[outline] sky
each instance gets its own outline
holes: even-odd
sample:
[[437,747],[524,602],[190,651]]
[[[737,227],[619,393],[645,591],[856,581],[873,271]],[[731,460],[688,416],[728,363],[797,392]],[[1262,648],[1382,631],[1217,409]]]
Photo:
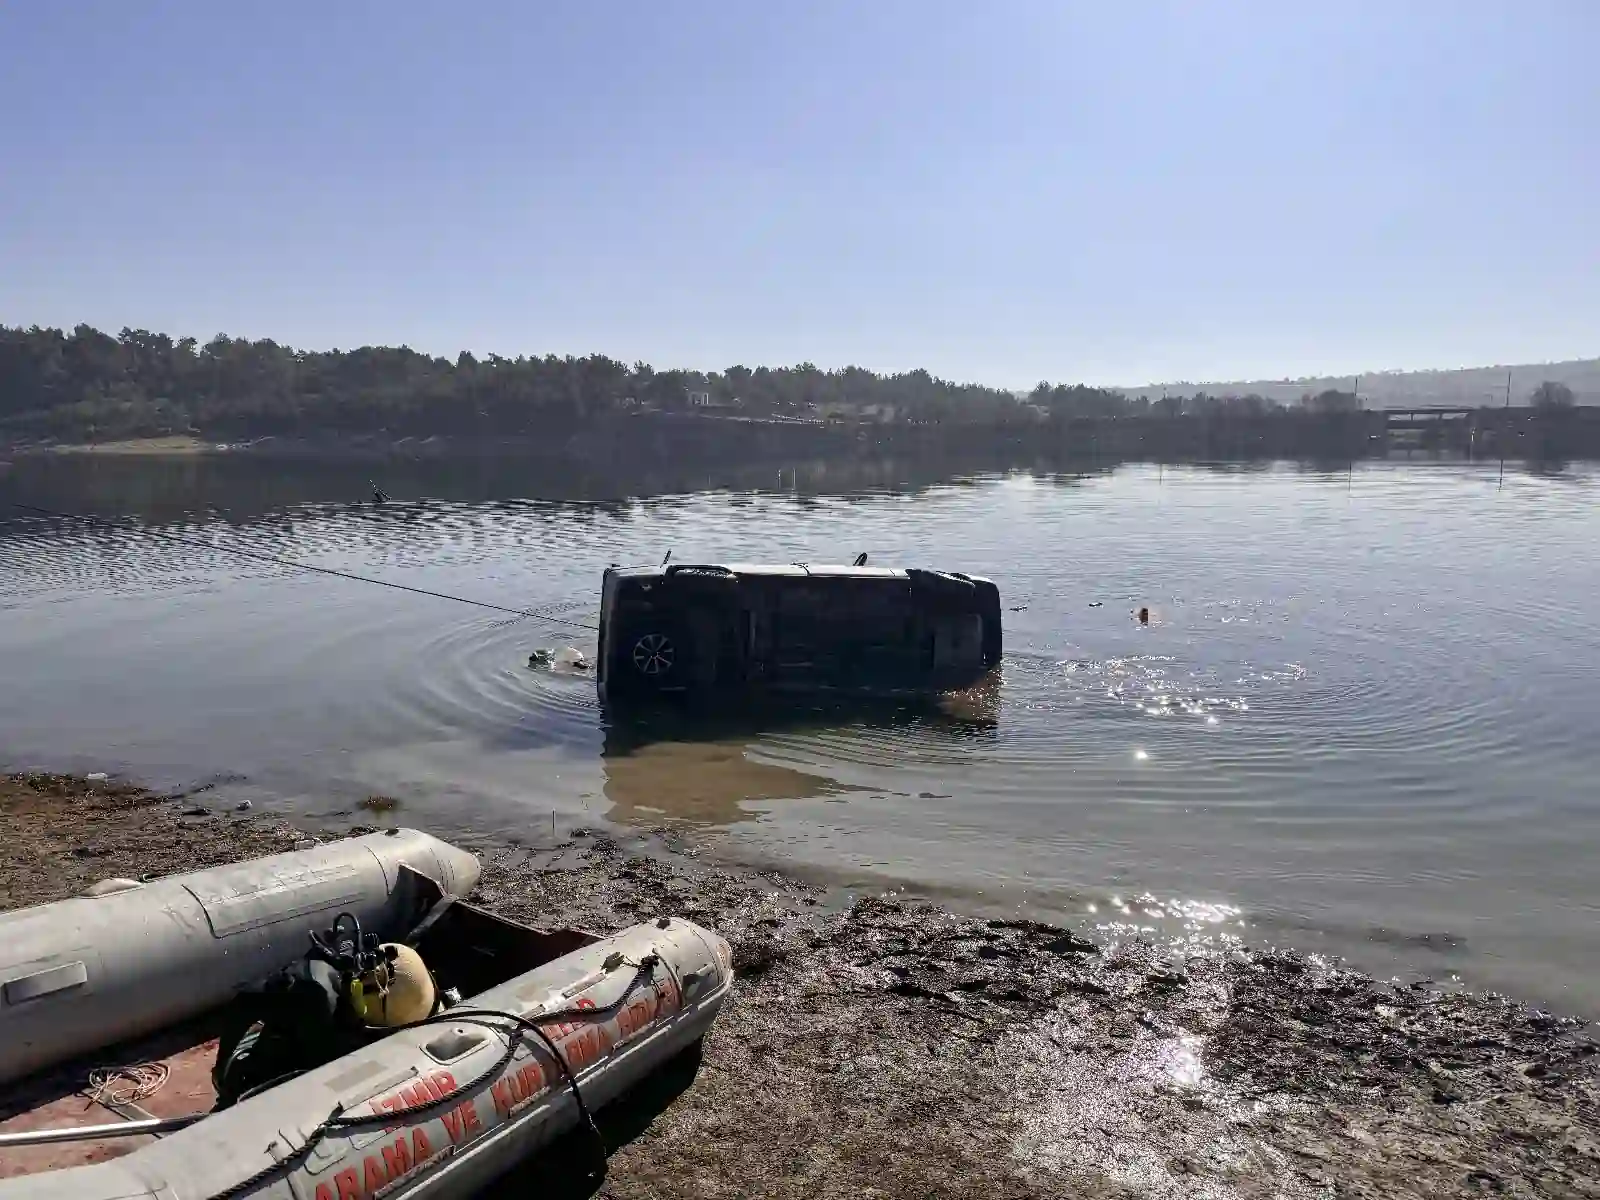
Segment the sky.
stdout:
[[1575,358],[1600,354],[1600,5],[1592,0],[1334,0],[1300,3],[851,0],[378,3],[0,0],[0,322],[266,337],[309,349],[403,343],[430,353],[605,354],[660,366],[857,365],[1023,388],[1041,379],[1109,384],[1261,378]]

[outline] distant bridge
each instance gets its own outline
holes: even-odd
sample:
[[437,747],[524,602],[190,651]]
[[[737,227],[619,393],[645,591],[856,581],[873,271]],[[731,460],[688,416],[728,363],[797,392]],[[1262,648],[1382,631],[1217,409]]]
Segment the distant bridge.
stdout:
[[1447,406],[1418,406],[1409,408],[1394,408],[1383,410],[1387,430],[1392,431],[1412,429],[1417,430],[1435,429],[1447,424],[1459,422],[1469,422],[1481,411],[1473,407]]

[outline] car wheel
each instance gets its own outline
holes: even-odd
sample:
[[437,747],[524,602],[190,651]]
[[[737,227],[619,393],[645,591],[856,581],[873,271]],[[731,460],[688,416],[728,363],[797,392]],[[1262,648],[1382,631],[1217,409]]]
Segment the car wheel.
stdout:
[[647,680],[660,683],[670,676],[678,664],[679,650],[673,639],[665,633],[652,631],[642,634],[635,639],[630,651],[630,659],[636,672]]

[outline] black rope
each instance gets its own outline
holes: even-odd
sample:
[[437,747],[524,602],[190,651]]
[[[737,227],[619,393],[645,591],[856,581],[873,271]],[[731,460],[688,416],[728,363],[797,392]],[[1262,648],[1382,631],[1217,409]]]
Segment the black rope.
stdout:
[[585,1008],[572,1007],[540,1013],[530,1017],[508,1011],[487,1009],[448,1010],[407,1024],[390,1027],[370,1027],[370,1032],[386,1034],[442,1023],[474,1024],[496,1029],[495,1021],[511,1022],[505,1051],[493,1066],[447,1093],[402,1108],[346,1117],[341,1103],[311,1132],[303,1146],[212,1197],[208,1200],[230,1200],[275,1175],[290,1170],[333,1131],[375,1123],[388,1124],[447,1105],[497,1077],[513,1059],[525,1033],[532,1032],[545,1044],[571,1090],[581,1127],[585,1127],[596,1150],[596,1166],[591,1174],[599,1184],[606,1178],[608,1154],[603,1137],[582,1094],[575,1072],[542,1024],[582,1018],[593,1020],[621,1008],[645,977],[652,977],[661,960],[655,953],[646,955],[636,966],[635,975],[616,1000],[603,1007]]
[[[535,1021],[510,1012],[495,1010],[477,1010],[467,1013],[446,1012],[400,1028],[447,1023],[476,1024],[495,1029],[494,1020],[512,1021],[513,1027],[507,1037],[506,1049],[497,1062],[472,1081],[432,1100],[395,1110],[348,1116],[336,1111],[319,1128],[322,1133],[374,1123],[391,1124],[396,1120],[428,1111],[453,1102],[467,1092],[498,1076],[513,1059],[525,1033],[532,1032],[542,1041],[559,1068],[573,1096],[580,1126],[587,1132],[595,1154],[596,1164],[591,1173],[597,1185],[606,1177],[608,1156],[604,1139],[584,1098],[574,1071],[550,1035]],[[577,1015],[591,1015],[609,1010],[568,1010],[539,1016],[539,1022],[565,1019]],[[634,989],[631,983],[625,997]]]
[[532,618],[555,624],[593,631],[598,626],[550,615],[547,611],[521,609],[326,567],[316,566],[266,552],[158,531],[145,526],[130,526],[102,518],[45,508],[14,501],[8,501],[17,509],[60,520],[74,520],[120,532],[134,532],[143,536],[176,544],[223,552],[299,570],[465,604],[514,615],[516,619]]
[[[603,1007],[571,1007],[539,1013],[528,1017],[502,1010],[475,1008],[448,1009],[402,1026],[368,1026],[368,1032],[385,1034],[432,1025],[456,1022],[489,1025],[492,1019],[510,1021],[520,1031],[531,1031],[538,1035],[556,1059],[573,1091],[581,1115],[589,1124],[593,1124],[570,1067],[541,1025],[582,1018],[591,1021],[619,1010],[645,978],[653,978],[655,968],[661,961],[658,954],[650,953],[636,965],[635,974],[616,1000]],[[460,1085],[449,1095],[406,1108],[358,1116],[329,1118],[334,1127],[356,1126],[375,1121],[392,1122],[395,1118],[432,1109],[466,1092],[502,1070],[514,1052],[514,1046],[502,1060],[471,1083]]]

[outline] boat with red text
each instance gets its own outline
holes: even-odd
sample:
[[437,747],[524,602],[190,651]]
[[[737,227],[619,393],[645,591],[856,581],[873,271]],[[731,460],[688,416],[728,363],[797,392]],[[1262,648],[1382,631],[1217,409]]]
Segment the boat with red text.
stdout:
[[[699,1045],[732,989],[732,952],[724,939],[684,919],[663,917],[608,936],[524,926],[462,901],[415,870],[405,915],[369,896],[370,929],[354,910],[343,910],[303,940],[301,950],[218,1008],[91,1055],[98,1069],[89,1076],[84,1058],[51,1062],[14,1085],[0,1116],[0,1199],[52,1200],[231,1200],[242,1197],[342,1200],[470,1195],[569,1129],[587,1129],[597,1142],[597,1172],[605,1155],[591,1114]],[[63,997],[34,984],[3,994],[12,1009]],[[289,885],[268,907],[324,912]],[[433,874],[450,874],[449,856],[440,857]],[[267,876],[294,880],[292,863]]]

